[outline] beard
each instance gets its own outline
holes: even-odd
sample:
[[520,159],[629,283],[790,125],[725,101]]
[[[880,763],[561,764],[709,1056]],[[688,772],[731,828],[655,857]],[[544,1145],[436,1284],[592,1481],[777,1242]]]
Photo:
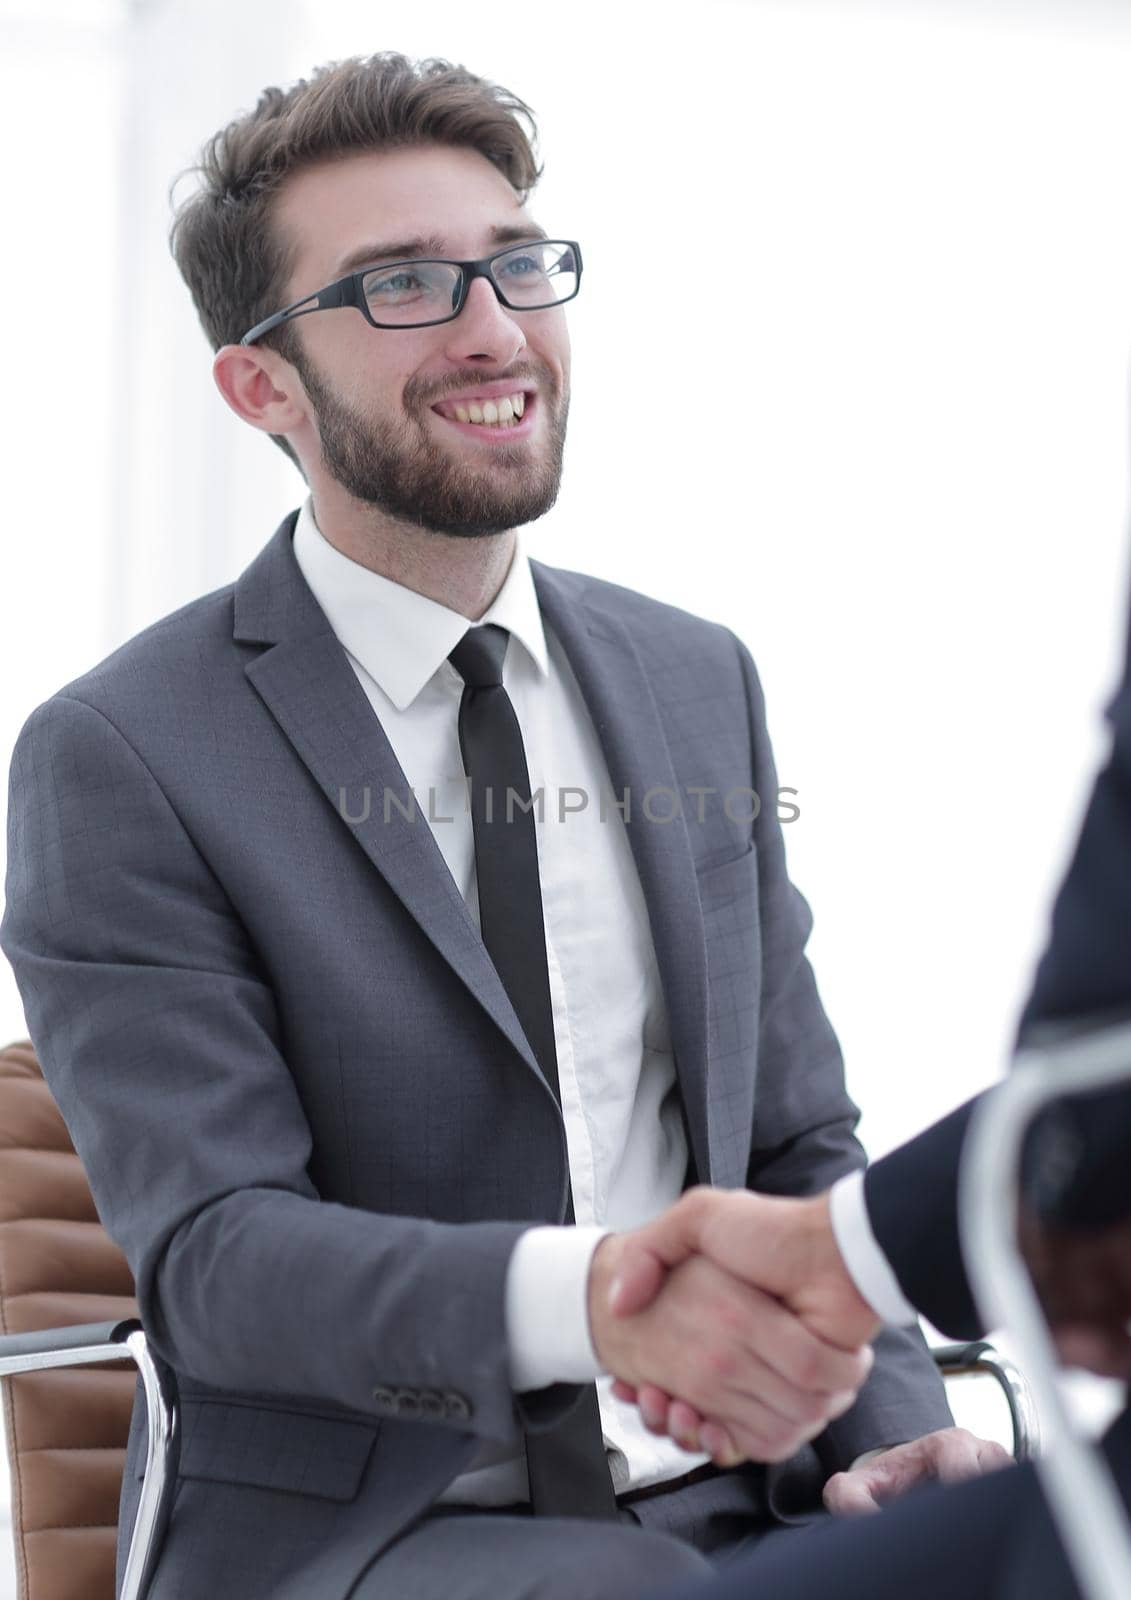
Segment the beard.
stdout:
[[[547,408],[548,438],[537,458],[528,440],[514,445],[495,444],[487,449],[482,467],[443,446],[426,431],[427,424],[410,411],[398,419],[376,417],[352,406],[326,384],[303,354],[291,355],[316,415],[323,463],[328,473],[353,497],[391,517],[438,534],[466,537],[493,536],[542,517],[554,504],[560,487],[568,410],[568,395],[552,410],[548,387],[539,382],[539,403]],[[406,409],[414,400],[410,389],[406,391]],[[515,388],[522,387],[523,375],[516,375]]]

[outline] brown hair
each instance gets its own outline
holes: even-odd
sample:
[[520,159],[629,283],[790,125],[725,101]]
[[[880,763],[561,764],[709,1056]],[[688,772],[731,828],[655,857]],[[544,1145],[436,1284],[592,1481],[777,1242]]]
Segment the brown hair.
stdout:
[[[435,143],[475,148],[503,173],[523,202],[543,172],[535,159],[537,131],[531,109],[513,93],[440,58],[413,61],[392,51],[327,64],[285,90],[274,87],[264,90],[254,110],[233,121],[206,142],[194,171],[201,180],[195,192],[176,208],[170,234],[171,248],[213,349],[237,341],[252,326],[279,308],[291,265],[288,252],[272,226],[272,204],[286,178],[308,164],[349,153]],[[285,323],[262,340],[292,361],[299,354],[293,326]],[[275,440],[295,460],[284,439]],[[521,114],[529,125],[529,135],[518,120]]]

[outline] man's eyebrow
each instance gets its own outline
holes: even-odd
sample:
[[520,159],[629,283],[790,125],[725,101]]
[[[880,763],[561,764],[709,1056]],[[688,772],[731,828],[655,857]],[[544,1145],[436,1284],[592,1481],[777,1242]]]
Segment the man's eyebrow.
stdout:
[[[374,264],[380,261],[419,258],[449,258],[445,240],[436,234],[400,241],[386,241],[369,243],[351,252],[339,262],[334,270],[337,276],[342,276],[361,267]],[[489,239],[497,246],[547,238],[545,231],[536,224],[531,223],[524,226],[516,224],[496,224],[489,229]]]

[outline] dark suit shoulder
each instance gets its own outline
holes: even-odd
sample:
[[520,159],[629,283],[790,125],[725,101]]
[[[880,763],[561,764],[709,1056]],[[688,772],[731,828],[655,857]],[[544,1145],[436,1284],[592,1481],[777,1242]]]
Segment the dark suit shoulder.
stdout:
[[531,559],[530,564],[537,580],[543,574],[558,586],[564,597],[587,604],[591,609],[604,610],[629,625],[640,624],[699,631],[726,641],[732,638],[731,629],[670,603],[617,583],[591,575],[553,566]]

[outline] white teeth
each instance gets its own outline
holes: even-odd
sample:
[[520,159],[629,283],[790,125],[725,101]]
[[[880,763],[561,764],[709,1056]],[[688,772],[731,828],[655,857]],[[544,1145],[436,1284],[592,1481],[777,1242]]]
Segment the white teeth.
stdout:
[[526,396],[522,391],[509,396],[501,397],[497,400],[458,402],[452,402],[452,410],[458,421],[495,426],[509,426],[524,416]]

